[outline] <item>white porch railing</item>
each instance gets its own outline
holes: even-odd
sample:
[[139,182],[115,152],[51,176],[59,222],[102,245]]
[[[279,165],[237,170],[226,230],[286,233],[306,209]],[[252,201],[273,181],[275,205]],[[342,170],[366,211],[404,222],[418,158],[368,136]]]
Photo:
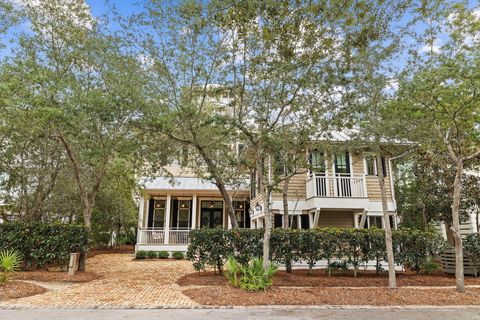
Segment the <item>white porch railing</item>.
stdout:
[[353,198],[362,198],[367,197],[365,175],[320,175],[312,174],[306,179],[307,198],[316,197],[330,197]]
[[[139,244],[156,244],[160,245],[165,244],[189,244],[189,234],[190,230],[175,230],[153,229],[139,229]],[[168,232],[168,237],[166,236]]]

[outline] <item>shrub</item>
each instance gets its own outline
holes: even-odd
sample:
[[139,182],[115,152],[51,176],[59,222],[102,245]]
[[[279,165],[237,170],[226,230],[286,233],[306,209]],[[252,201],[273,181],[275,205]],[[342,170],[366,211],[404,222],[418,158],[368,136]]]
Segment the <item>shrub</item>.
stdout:
[[292,273],[292,263],[300,260],[302,256],[300,244],[301,240],[301,234],[299,230],[273,229],[270,242],[272,257],[273,262],[284,264],[288,273]]
[[199,229],[191,230],[190,235],[190,244],[186,255],[189,260],[193,261],[193,266],[196,271],[204,270],[209,267],[212,267],[221,273],[227,257],[234,254],[234,247],[231,241],[228,241],[225,235],[226,231],[220,228],[205,228],[203,229]]
[[472,261],[474,272],[476,278],[480,270],[480,233],[472,233],[467,235],[463,243],[464,243],[464,248],[466,252],[466,254]]
[[270,264],[267,270],[264,270],[263,265],[263,258],[253,258],[247,265],[243,265],[236,260],[233,256],[229,256],[227,260],[227,267],[224,274],[227,279],[232,286],[239,287],[244,290],[253,291],[265,290],[272,285],[273,277],[277,270],[277,266],[274,264]]
[[404,228],[406,229],[400,229],[393,232],[393,240],[396,251],[395,257],[395,261],[400,264],[405,264],[418,274],[421,270],[421,266],[426,263],[430,256],[434,255],[438,255],[445,246],[445,242],[443,238],[434,231],[424,231]]
[[327,267],[327,272],[328,270],[329,275],[345,275],[348,271],[348,262],[346,261],[336,261],[329,263]]
[[36,222],[32,223],[14,222],[7,222],[0,225],[0,250],[12,250],[18,252],[21,256],[26,267],[34,266],[39,267],[50,265],[61,265],[65,266],[68,262],[70,253],[75,252],[85,252],[88,248],[88,235],[85,229],[80,225]]
[[[276,229],[272,230],[271,245],[272,260],[278,263],[285,264],[288,271],[290,263],[304,259],[312,269],[318,260],[326,259],[329,266],[334,258],[340,259],[347,258],[347,267],[352,267],[355,275],[360,267],[370,260],[375,260],[377,272],[382,270],[381,262],[386,259],[385,237],[383,229],[325,228],[304,230],[294,230]],[[210,266],[221,272],[228,256],[234,257],[236,262],[243,266],[249,265],[253,258],[262,256],[263,229],[236,229],[232,230],[212,229],[191,230],[191,240],[186,257],[192,261],[195,270],[204,270]],[[407,264],[415,270],[419,272],[430,256],[437,254],[443,249],[444,242],[441,236],[431,231],[423,231],[407,229],[393,230],[395,261],[400,264]],[[326,268],[330,275],[332,270],[338,273],[335,268]]]
[[16,272],[20,267],[21,261],[21,257],[19,253],[15,251],[9,250],[0,251],[0,284],[6,282],[8,278],[9,274]]
[[158,258],[163,259],[168,259],[170,255],[169,252],[165,251],[160,251],[158,254]]
[[420,266],[420,272],[426,274],[431,274],[435,271],[439,269],[439,265],[434,260],[433,262],[430,258]]
[[[232,229],[230,230],[224,231],[226,240],[233,249],[233,253],[236,261],[243,265],[247,265],[249,261],[255,257],[262,256],[263,248],[263,229]],[[272,233],[276,231],[273,229]]]
[[136,252],[136,259],[143,259],[147,258],[147,252],[145,251],[140,251],[142,250]]
[[322,234],[316,230],[312,229],[310,229],[300,232],[300,239],[299,250],[301,254],[302,259],[306,261],[309,267],[309,269],[313,269],[317,261],[323,258],[323,254],[322,249],[324,244],[322,240],[323,239]]
[[184,259],[184,253],[179,251],[174,252],[172,253],[172,257],[179,260]]
[[147,251],[146,254],[147,258],[152,259],[158,258],[157,257],[157,252],[153,251]]

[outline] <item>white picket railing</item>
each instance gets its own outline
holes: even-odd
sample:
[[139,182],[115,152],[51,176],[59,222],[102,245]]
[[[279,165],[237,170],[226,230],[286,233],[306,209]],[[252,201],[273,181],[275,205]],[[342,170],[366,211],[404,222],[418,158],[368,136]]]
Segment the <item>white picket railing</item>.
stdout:
[[309,178],[307,178],[307,198],[314,197],[331,197],[354,198],[360,198],[367,197],[365,175],[321,175],[311,174]]
[[[139,244],[189,244],[189,234],[190,230],[175,230],[153,229],[140,229]],[[166,236],[168,232],[168,237]]]

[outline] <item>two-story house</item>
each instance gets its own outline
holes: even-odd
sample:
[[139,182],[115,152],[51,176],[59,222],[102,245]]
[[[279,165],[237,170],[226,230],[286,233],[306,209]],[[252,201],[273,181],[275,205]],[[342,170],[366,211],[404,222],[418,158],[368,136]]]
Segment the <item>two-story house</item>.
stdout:
[[[376,158],[366,150],[358,149],[351,150],[346,147],[344,151],[337,151],[333,154],[328,154],[316,149],[308,150],[309,168],[294,176],[290,181],[288,194],[290,225],[294,228],[310,228],[328,226],[366,228],[374,226],[383,227],[381,195],[376,169]],[[225,209],[223,200],[215,185],[200,178],[178,166],[172,165],[168,169],[175,178],[159,177],[146,179],[139,207],[137,250],[148,250],[185,251],[188,246],[190,229],[209,227],[231,228],[231,223]],[[228,191],[232,197],[239,227],[244,228],[261,228],[265,225],[262,196],[256,187],[254,174],[249,181],[245,180],[245,186]],[[393,217],[396,209],[393,188],[393,178],[390,161],[387,156],[383,161],[389,212],[392,214],[391,224],[396,227],[396,221]],[[281,227],[283,216],[283,200],[281,192],[274,192],[270,200],[273,227]],[[340,133],[333,133],[333,137],[341,144],[349,137]]]

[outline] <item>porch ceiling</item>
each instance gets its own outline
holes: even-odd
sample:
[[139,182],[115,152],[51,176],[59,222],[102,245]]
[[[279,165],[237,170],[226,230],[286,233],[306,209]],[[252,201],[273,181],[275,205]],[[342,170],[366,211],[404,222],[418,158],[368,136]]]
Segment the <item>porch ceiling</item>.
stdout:
[[[159,177],[155,178],[144,178],[140,181],[146,191],[151,190],[158,190],[187,191],[185,190],[194,191],[192,190],[199,191],[203,190],[208,191],[218,191],[217,186],[210,182],[199,178],[191,177],[174,177],[173,179],[165,177]],[[227,190],[232,191],[242,191],[249,192],[248,181],[246,178],[244,183],[238,187],[232,188],[231,186],[227,186]]]

